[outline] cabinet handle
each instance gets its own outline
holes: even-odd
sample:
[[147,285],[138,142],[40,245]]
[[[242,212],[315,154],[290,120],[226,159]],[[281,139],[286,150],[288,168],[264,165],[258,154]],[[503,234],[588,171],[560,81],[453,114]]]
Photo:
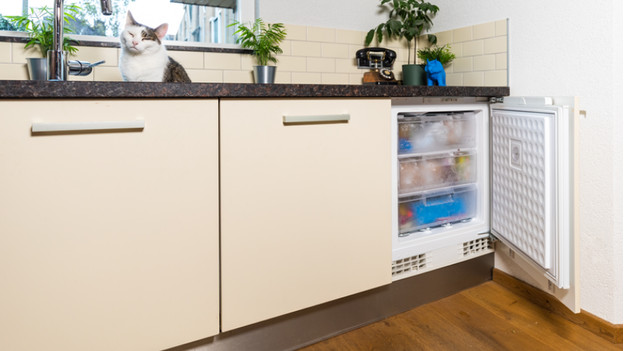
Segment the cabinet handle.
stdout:
[[312,124],[335,123],[348,123],[350,119],[350,114],[335,114],[333,115],[319,115],[297,116],[283,116],[283,125],[296,124]]
[[120,130],[139,129],[141,130],[145,128],[145,120],[137,120],[135,121],[111,121],[89,122],[56,123],[33,122],[32,127],[32,133],[58,132],[87,131],[103,131]]

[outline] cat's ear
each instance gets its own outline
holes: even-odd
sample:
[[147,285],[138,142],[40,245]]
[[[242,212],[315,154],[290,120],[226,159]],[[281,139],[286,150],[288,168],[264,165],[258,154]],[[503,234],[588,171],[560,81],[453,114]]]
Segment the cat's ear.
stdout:
[[153,30],[157,36],[159,40],[162,40],[165,36],[168,30],[168,25],[168,24],[166,23],[162,24]]
[[133,17],[130,11],[127,11],[126,24],[126,26],[130,26],[131,25],[136,26],[138,23],[136,21]]

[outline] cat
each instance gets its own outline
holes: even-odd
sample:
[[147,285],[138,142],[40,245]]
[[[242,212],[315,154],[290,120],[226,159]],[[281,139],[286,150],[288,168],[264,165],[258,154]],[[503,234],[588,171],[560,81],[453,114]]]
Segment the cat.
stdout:
[[168,29],[168,24],[164,23],[154,29],[138,23],[133,17],[130,11],[128,11],[125,27],[120,37],[121,46],[120,65],[119,65],[122,77],[124,81],[178,82],[191,82],[183,66],[173,59],[169,57],[165,48],[161,41],[165,36]]
[[438,85],[439,86],[446,86],[446,74],[442,65],[438,60],[427,60],[427,65],[425,66],[425,70],[427,77],[428,86]]

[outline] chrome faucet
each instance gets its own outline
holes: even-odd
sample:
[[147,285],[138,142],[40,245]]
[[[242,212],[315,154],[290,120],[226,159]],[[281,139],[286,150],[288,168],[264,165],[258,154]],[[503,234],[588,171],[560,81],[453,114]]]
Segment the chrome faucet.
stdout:
[[[67,54],[63,51],[64,25],[64,0],[54,0],[53,37],[53,49],[47,52],[48,67],[47,72],[48,80],[55,81],[66,81],[68,74],[75,75],[88,75],[91,71],[93,67],[104,62],[102,61],[92,64],[82,61],[68,61]],[[104,15],[112,15],[112,0],[101,0],[101,10]]]

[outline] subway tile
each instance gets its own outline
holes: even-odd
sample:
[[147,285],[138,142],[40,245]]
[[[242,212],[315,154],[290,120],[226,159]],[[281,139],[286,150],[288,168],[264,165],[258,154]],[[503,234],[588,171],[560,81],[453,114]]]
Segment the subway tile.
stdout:
[[499,71],[495,71],[485,72],[485,76],[484,83],[485,86],[507,86],[508,82],[507,81],[507,70],[501,70]]
[[366,32],[350,30],[346,30],[336,29],[336,43],[351,44],[363,46],[366,36]]
[[473,39],[473,35],[472,32],[473,28],[470,26],[471,27],[466,27],[458,29],[453,30],[453,42],[456,43],[468,41]]
[[477,41],[473,41],[465,42],[461,44],[462,48],[462,57],[475,56],[479,55],[483,55],[484,51],[484,41],[482,40],[475,40]]
[[473,58],[471,57],[468,57],[464,58],[458,58],[453,61],[453,71],[458,73],[461,72],[469,72],[473,71]]
[[[257,61],[253,55],[249,55],[241,54],[240,57],[241,66],[241,70],[252,70],[253,66],[257,65]],[[277,56],[278,60],[281,58]]]
[[283,56],[279,58],[278,65],[278,71],[299,72],[304,72],[307,70],[307,66],[306,57],[301,57]]
[[1,79],[6,80],[29,80],[28,71],[25,63],[23,64],[0,64],[0,75]]
[[285,24],[285,28],[287,33],[287,35],[286,39],[291,40],[298,40],[303,41],[307,40],[307,26],[291,25]]
[[347,74],[333,73],[322,73],[321,78],[322,84],[348,84],[349,82],[349,75]]
[[481,56],[478,56],[474,57],[474,61],[473,69],[476,71],[488,71],[492,70],[492,71],[496,69],[496,56],[494,55],[485,55]]
[[168,51],[169,56],[180,63],[185,69],[203,69],[204,65],[204,56],[202,52],[184,51]]
[[292,83],[295,84],[321,84],[321,73],[309,73],[293,72],[292,75]]
[[508,61],[508,54],[506,53],[500,53],[495,55],[496,59],[496,70],[505,70],[507,69]]
[[117,48],[111,48],[93,47],[81,46],[74,58],[83,61],[92,62],[97,62],[103,60],[106,62],[100,66],[115,67],[119,65],[119,52]]
[[204,69],[215,69],[232,70],[236,70],[241,69],[241,65],[240,54],[221,53],[207,52],[204,55]]
[[505,36],[500,36],[502,37],[497,37],[484,40],[484,52],[485,54],[489,54],[507,52],[507,37]]
[[20,43],[12,43],[12,58],[11,63],[26,63],[26,58],[31,58],[31,57],[35,58],[42,57],[39,49],[31,47],[27,49],[24,48],[24,44]]
[[333,58],[345,58],[349,57],[349,46],[344,44],[326,43],[321,43],[321,49],[322,57]]
[[349,74],[349,83],[347,84],[354,85],[358,85],[362,84],[362,74]]
[[11,43],[7,42],[4,42],[0,43],[0,63],[11,63]]
[[223,73],[223,81],[226,83],[253,83],[253,75],[252,71],[248,71],[224,70]]
[[336,42],[336,30],[332,28],[308,27],[307,30],[307,40],[315,42],[332,42],[330,43]]
[[469,72],[463,74],[463,84],[466,86],[483,86],[484,82],[484,72]]
[[291,53],[293,56],[316,57],[321,57],[321,44],[316,42],[294,41],[291,44]]
[[473,26],[473,39],[481,39],[488,38],[496,36],[496,23],[494,22],[488,22],[490,23],[485,23]]
[[282,49],[283,53],[282,51],[281,55],[291,55],[291,45],[292,41],[288,40],[285,40],[280,43],[280,49]]
[[463,74],[461,73],[447,73],[446,78],[446,82],[448,86],[463,86]]
[[435,34],[437,38],[437,45],[442,46],[444,45],[453,43],[453,31],[448,30],[444,32],[436,33]]
[[283,72],[278,69],[276,73],[275,79],[275,83],[280,84],[290,84],[292,81],[292,73],[290,72]]
[[99,66],[95,67],[92,73],[93,78],[91,78],[95,81],[123,81],[120,71],[118,67],[113,67]]
[[463,57],[463,45],[461,44],[452,44],[450,45],[449,46],[449,50],[453,53],[454,53],[456,57]]
[[336,59],[335,62],[335,71],[338,73],[354,73],[362,72],[362,74],[365,70],[357,68],[355,57],[351,59]]
[[188,75],[192,82],[201,83],[223,83],[223,70],[199,70],[191,69],[187,71]]
[[330,58],[317,58],[311,57],[307,59],[307,72],[335,72],[335,60]]
[[502,20],[495,22],[495,26],[496,36],[502,36],[507,35],[508,27],[508,20],[506,19],[504,20]]

